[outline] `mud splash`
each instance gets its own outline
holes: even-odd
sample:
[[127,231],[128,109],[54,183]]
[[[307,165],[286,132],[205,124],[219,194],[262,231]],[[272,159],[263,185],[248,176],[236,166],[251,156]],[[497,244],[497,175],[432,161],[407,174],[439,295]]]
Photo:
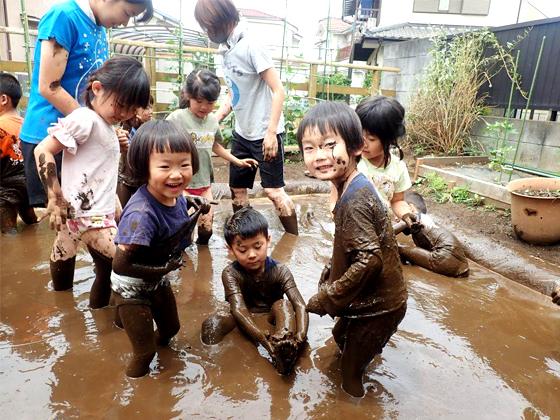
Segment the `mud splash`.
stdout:
[[[131,351],[125,332],[114,327],[111,309],[93,311],[88,308],[90,286],[95,277],[91,258],[84,248],[77,255],[74,291],[55,293],[49,283],[49,255],[53,237],[46,224],[25,227],[19,237],[1,237],[0,330],[0,403],[5,418],[100,418],[109,417],[178,418],[289,419],[312,418],[375,418],[516,419],[557,418],[560,411],[560,310],[550,303],[550,299],[472,263],[470,278],[455,280],[414,267],[404,267],[410,295],[406,317],[382,354],[366,370],[367,395],[360,401],[347,396],[340,388],[339,352],[330,332],[334,322],[327,317],[310,316],[309,341],[290,376],[279,376],[270,361],[257,355],[253,344],[235,329],[217,346],[204,346],[200,340],[201,320],[215,313],[224,298],[220,275],[228,260],[221,229],[225,216],[231,213],[231,202],[225,201],[216,209],[215,232],[208,247],[190,248],[186,267],[172,279],[182,327],[168,348],[159,349],[148,376],[135,381],[125,377],[123,371]],[[294,199],[299,221],[314,217],[314,223],[301,224],[300,237],[285,235],[269,200],[253,200],[252,204],[263,211],[271,224],[273,257],[288,264],[305,299],[317,292],[316,282],[331,251],[333,226],[327,215],[327,197]]]

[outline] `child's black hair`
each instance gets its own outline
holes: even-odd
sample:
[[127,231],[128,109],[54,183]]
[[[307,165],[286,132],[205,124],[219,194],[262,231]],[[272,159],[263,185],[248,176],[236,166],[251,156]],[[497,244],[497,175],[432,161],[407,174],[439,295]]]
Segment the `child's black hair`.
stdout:
[[108,94],[114,94],[114,98],[115,102],[123,105],[125,110],[132,108],[145,108],[149,106],[150,94],[150,84],[148,76],[141,62],[130,56],[114,56],[108,60],[99,68],[94,71],[90,76],[83,95],[84,102],[87,107],[93,109],[92,102],[95,96],[92,90],[92,86],[95,81],[99,81],[104,91]]
[[406,192],[404,198],[405,201],[410,204],[414,205],[419,212],[423,214],[427,214],[427,207],[425,202],[423,198],[419,193],[413,192]]
[[149,178],[149,167],[150,155],[155,152],[160,153],[168,152],[171,153],[191,153],[191,163],[194,175],[199,170],[199,160],[196,147],[189,133],[181,126],[170,121],[162,120],[153,120],[142,125],[136,132],[128,150],[127,161],[130,167],[133,178],[140,183],[146,183]]
[[237,235],[241,240],[250,239],[262,233],[268,239],[268,223],[264,216],[258,211],[249,206],[247,206],[240,209],[227,219],[224,225],[224,236],[227,244],[231,247]]
[[[348,154],[352,156],[356,152],[362,149],[364,143],[360,121],[355,112],[347,105],[341,102],[322,102],[314,107],[305,115],[300,124],[297,133],[297,140],[300,150],[303,156],[302,140],[307,130],[318,129],[321,135],[325,136],[329,133],[334,133],[344,140]],[[357,162],[359,162],[361,155],[355,157]]]
[[153,16],[154,10],[152,2],[152,0],[124,0],[128,3],[136,5],[144,5],[145,9],[140,18],[136,19],[135,22],[138,23],[146,22],[150,20]]
[[404,159],[404,154],[398,143],[398,139],[405,135],[406,131],[404,122],[405,110],[403,106],[395,99],[380,95],[363,99],[357,107],[356,112],[361,122],[363,129],[370,134],[379,138],[383,146],[384,153],[383,166],[385,168],[389,164],[391,147],[398,149],[400,160]]
[[10,74],[4,72],[0,72],[0,95],[7,95],[11,100],[12,107],[16,109],[22,96],[22,91],[21,86],[17,78]]
[[233,28],[239,21],[239,13],[234,3],[230,0],[198,0],[194,12],[195,19],[204,30],[212,29]]
[[204,99],[210,102],[216,102],[220,93],[220,81],[216,74],[205,68],[196,68],[187,77],[183,90],[186,95],[181,95],[180,102],[180,109],[188,108],[190,103],[188,98],[197,99]]

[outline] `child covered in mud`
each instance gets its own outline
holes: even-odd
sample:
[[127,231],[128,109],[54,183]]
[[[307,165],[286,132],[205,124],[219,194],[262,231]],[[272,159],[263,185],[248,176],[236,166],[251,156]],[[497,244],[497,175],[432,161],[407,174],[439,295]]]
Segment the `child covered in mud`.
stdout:
[[[133,354],[125,373],[130,377],[141,377],[149,372],[149,366],[156,352],[156,346],[167,346],[170,340],[179,331],[179,322],[175,298],[166,275],[182,265],[182,251],[191,243],[191,234],[200,213],[207,213],[210,208],[208,201],[200,197],[183,197],[183,191],[198,168],[198,155],[189,133],[181,127],[169,121],[151,121],[139,128],[128,151],[129,163],[133,177],[143,184],[132,197],[124,209],[115,240],[117,246],[111,278],[111,287],[115,294],[116,317],[115,324],[123,326],[132,344]],[[188,215],[192,206],[195,210],[194,214]],[[155,334],[153,327],[154,320],[157,326]]]
[[[244,159],[238,159],[222,146],[223,138],[217,119],[212,112],[220,93],[220,82],[217,76],[209,70],[201,68],[197,68],[190,73],[184,85],[180,106],[185,107],[173,112],[166,118],[181,125],[191,134],[196,145],[199,157],[199,171],[193,177],[186,190],[187,194],[201,196],[209,200],[213,200],[211,187],[214,177],[212,161],[212,152],[227,161],[238,167],[255,168],[259,165],[256,160],[248,158]],[[196,243],[200,245],[207,245],[212,235],[213,214],[212,209],[208,214],[202,215],[198,222],[198,235]]]
[[399,245],[399,253],[403,259],[437,273],[452,277],[460,277],[467,276],[469,271],[468,261],[461,243],[450,231],[443,227],[435,224],[431,217],[427,215],[427,207],[422,196],[415,192],[406,192],[405,199],[409,206],[410,213],[403,215],[403,219],[410,231],[416,247]]
[[19,136],[23,120],[17,113],[17,107],[22,95],[21,85],[15,77],[8,73],[0,72],[0,229],[2,234],[17,234],[17,217],[18,213],[26,224],[33,224],[38,222],[33,208],[29,204],[23,157],[20,147],[20,140]]
[[404,281],[395,238],[392,227],[373,185],[357,168],[364,143],[360,121],[354,111],[343,103],[325,102],[315,106],[304,117],[298,129],[297,140],[309,172],[320,180],[330,181],[335,188],[338,197],[334,209],[335,232],[332,258],[325,267],[319,280],[318,291],[308,302],[306,311],[322,316],[327,314],[338,319],[333,329],[333,336],[342,353],[341,359],[342,387],[350,395],[361,398],[364,394],[363,375],[366,368],[376,355],[380,354],[404,317],[406,310],[407,292]]
[[[210,345],[219,343],[236,325],[252,339],[263,346],[271,356],[279,374],[288,374],[297,357],[298,351],[306,339],[308,327],[308,316],[305,309],[305,303],[287,266],[274,260],[267,255],[270,244],[270,236],[268,232],[268,223],[262,214],[250,207],[243,207],[228,219],[224,226],[224,234],[229,252],[237,259],[223,270],[222,277],[226,299],[229,303],[230,311],[207,319],[203,322],[201,336],[203,343]],[[268,313],[268,321],[276,327],[272,335],[265,329],[259,328],[253,320],[254,313]],[[289,299],[283,299],[284,293]]]
[[[133,116],[137,107],[147,107],[150,93],[150,88],[148,76],[141,63],[132,57],[116,56],[105,62],[103,66],[93,72],[89,78],[84,94],[85,107],[77,109],[49,129],[49,135],[35,149],[36,165],[48,197],[48,206],[42,218],[49,217],[51,229],[57,229],[57,235],[52,250],[50,268],[54,291],[70,290],[73,286],[74,264],[80,240],[86,245],[94,261],[96,277],[90,292],[90,307],[94,309],[108,306],[111,292],[110,285],[111,264],[115,251],[114,238],[117,230],[116,193],[120,147],[119,137],[126,139],[124,132],[118,135],[113,126]],[[63,167],[61,185],[57,178],[57,167],[54,156],[63,151],[62,163]]]

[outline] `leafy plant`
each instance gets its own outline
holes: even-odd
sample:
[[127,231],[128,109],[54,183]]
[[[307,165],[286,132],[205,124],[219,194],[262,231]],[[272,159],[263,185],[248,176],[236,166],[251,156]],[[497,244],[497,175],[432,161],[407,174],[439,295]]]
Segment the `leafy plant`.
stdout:
[[[300,96],[297,93],[292,87],[293,80],[296,75],[296,70],[292,65],[288,65],[286,69],[286,92],[284,100],[283,108],[285,132],[285,144],[290,145],[297,144],[296,136],[300,121],[309,109],[307,99]],[[301,54],[295,58],[302,58]]]
[[484,198],[476,194],[471,194],[469,190],[469,185],[460,187],[454,187],[449,189],[444,179],[435,173],[430,173],[426,175],[425,189],[425,193],[432,195],[435,197],[437,203],[441,204],[449,202],[452,203],[461,203],[465,204],[470,208],[482,205]]
[[342,94],[332,93],[328,92],[328,86],[351,86],[351,80],[345,74],[338,72],[328,75],[319,75],[317,78],[317,86],[325,86],[326,92],[317,93],[317,99],[341,101],[346,99],[346,94]]
[[490,169],[499,171],[500,175],[499,178],[495,178],[496,182],[502,183],[501,182],[504,169],[503,166],[510,154],[515,151],[514,147],[506,145],[507,138],[511,135],[518,133],[513,125],[507,120],[491,123],[485,123],[487,124],[484,130],[491,137],[495,139],[495,146],[490,152],[490,156],[491,156],[489,165]]

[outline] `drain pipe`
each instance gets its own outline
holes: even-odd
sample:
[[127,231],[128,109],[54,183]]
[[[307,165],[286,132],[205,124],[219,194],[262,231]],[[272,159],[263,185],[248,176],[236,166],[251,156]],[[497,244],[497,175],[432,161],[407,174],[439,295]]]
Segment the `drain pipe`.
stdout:
[[514,170],[520,170],[520,171],[549,178],[560,178],[560,177],[559,173],[554,173],[535,169],[519,165],[513,165],[505,164],[503,165],[502,165],[504,169],[513,171]]

